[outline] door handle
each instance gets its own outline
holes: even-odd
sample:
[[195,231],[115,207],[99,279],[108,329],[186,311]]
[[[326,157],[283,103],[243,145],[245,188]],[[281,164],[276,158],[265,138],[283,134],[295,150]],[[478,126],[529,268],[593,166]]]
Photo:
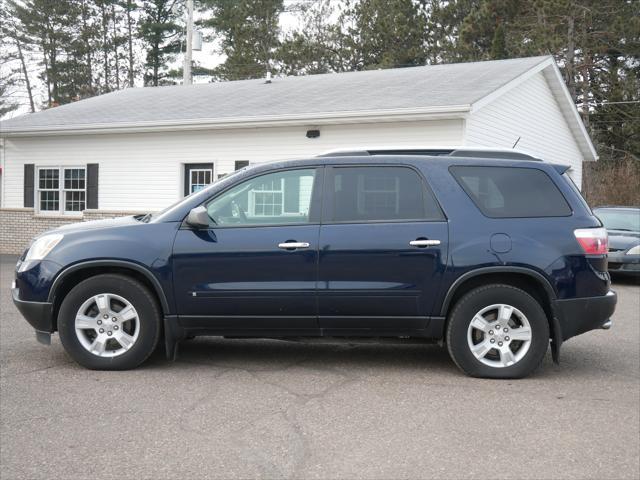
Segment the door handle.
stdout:
[[304,249],[309,248],[310,244],[307,242],[284,242],[278,244],[278,247],[282,249]]
[[410,246],[420,247],[437,246],[441,244],[440,240],[419,239],[408,242]]

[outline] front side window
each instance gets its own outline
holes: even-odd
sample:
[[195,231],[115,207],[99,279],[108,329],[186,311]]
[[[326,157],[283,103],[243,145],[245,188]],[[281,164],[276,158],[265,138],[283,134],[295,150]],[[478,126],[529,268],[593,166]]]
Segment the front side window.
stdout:
[[408,167],[379,167],[334,167],[333,180],[328,193],[333,199],[333,208],[327,221],[344,222],[385,222],[441,219],[442,215],[431,193],[427,191],[418,173]]
[[230,189],[208,203],[207,208],[210,217],[215,224],[223,226],[282,225],[289,224],[308,223],[316,169],[303,169],[277,172],[260,176],[248,180]]
[[571,215],[572,211],[565,198],[549,176],[541,170],[534,168],[478,166],[451,166],[450,172],[484,215],[493,218],[544,217],[566,216]]
[[37,203],[39,211],[45,213],[79,213],[86,209],[86,169],[83,167],[42,167],[38,168],[37,189]]

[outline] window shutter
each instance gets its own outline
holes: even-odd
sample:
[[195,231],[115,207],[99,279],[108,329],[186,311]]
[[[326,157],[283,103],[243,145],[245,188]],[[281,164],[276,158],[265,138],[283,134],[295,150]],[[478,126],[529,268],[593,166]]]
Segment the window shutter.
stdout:
[[249,165],[249,161],[235,161],[235,170],[238,170],[245,167]]
[[34,208],[34,192],[35,170],[34,164],[24,164],[24,201],[23,203],[25,208]]
[[98,209],[98,180],[99,164],[87,164],[87,199],[86,203],[87,209]]

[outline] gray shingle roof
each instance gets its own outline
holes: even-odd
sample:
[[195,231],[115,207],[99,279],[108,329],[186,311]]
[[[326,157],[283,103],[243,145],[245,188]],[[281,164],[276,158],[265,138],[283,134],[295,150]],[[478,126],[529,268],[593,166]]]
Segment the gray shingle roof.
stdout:
[[389,110],[470,105],[542,62],[550,57],[532,57],[526,58],[481,62],[437,65],[407,68],[280,78],[275,78],[269,85],[262,79],[179,86],[133,88],[111,93],[0,122],[0,132],[35,130],[51,128],[80,128],[92,125],[106,125],[121,126],[155,122],[170,123],[247,118],[324,114],[379,110]]

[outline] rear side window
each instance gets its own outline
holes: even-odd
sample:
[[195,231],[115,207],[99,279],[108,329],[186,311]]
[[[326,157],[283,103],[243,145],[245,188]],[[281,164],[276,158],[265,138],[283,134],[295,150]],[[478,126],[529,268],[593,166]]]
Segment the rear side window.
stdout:
[[328,221],[343,222],[377,222],[427,220],[435,220],[442,219],[442,214],[431,192],[427,190],[419,174],[412,169],[405,167],[334,167],[327,194],[332,198],[333,207],[329,213]]
[[450,172],[484,215],[494,218],[529,217],[548,217],[567,216],[571,215],[572,211],[565,198],[551,179],[545,172],[534,168],[458,166],[452,166]]

